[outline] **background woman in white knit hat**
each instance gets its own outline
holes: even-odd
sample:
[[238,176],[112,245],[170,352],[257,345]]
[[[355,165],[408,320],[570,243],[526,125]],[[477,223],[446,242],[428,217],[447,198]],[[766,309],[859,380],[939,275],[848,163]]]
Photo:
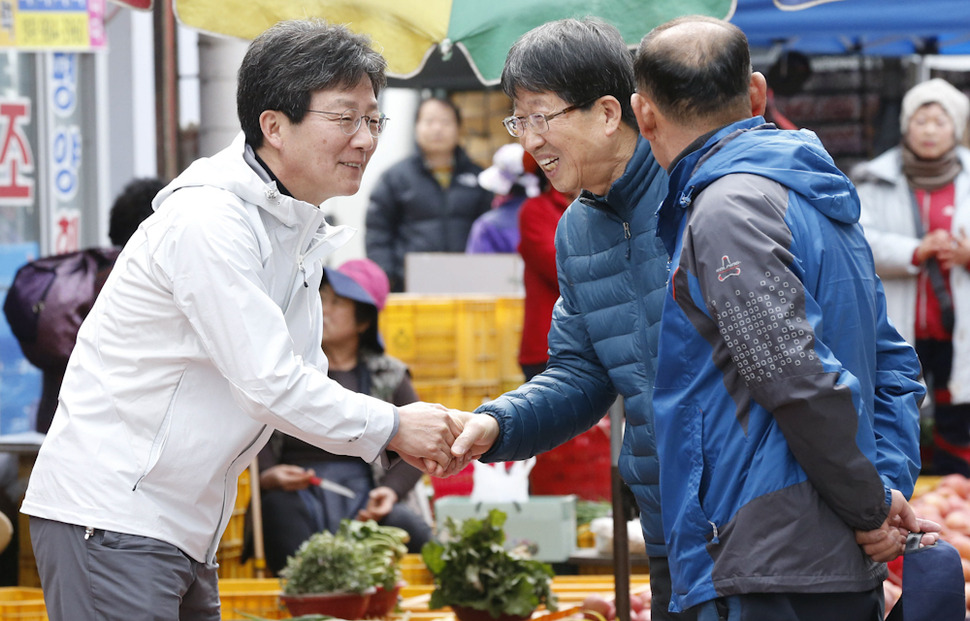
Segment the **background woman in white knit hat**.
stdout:
[[932,402],[933,440],[924,445],[923,472],[937,474],[959,472],[970,476],[970,273],[970,150],[961,145],[967,129],[970,101],[965,94],[939,77],[914,86],[903,97],[901,119],[902,143],[853,172],[862,205],[861,223],[872,247],[876,268],[885,288],[889,315],[902,336],[917,348]]

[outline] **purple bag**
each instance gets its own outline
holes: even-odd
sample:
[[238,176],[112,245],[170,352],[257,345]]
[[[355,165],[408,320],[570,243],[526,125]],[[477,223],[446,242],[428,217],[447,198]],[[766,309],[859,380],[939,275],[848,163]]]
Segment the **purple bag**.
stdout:
[[7,294],[3,307],[8,322],[28,361],[42,370],[63,370],[74,347],[79,326],[90,310],[97,294],[120,251],[116,248],[93,248],[70,253],[51,256],[32,261],[19,268]]

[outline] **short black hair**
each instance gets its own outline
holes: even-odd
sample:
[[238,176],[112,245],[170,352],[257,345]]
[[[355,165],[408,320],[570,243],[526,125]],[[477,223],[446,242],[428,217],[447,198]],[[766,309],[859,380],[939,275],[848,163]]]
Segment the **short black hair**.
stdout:
[[[639,90],[649,96],[664,113],[681,122],[702,118],[718,117],[731,114],[744,108],[747,103],[752,70],[748,42],[743,32],[733,24],[711,17],[694,15],[676,18],[651,30],[640,42],[634,61],[634,70]],[[686,23],[706,23],[719,27],[707,30],[710,36],[690,36],[691,45],[684,45],[682,40],[666,40],[659,38],[662,33]]]
[[110,211],[108,236],[114,246],[124,246],[141,222],[153,213],[151,202],[159,191],[168,184],[158,177],[135,178],[127,184],[115,199]]
[[461,127],[462,123],[461,111],[457,104],[447,97],[432,96],[422,99],[417,107],[415,114],[415,120],[416,122],[424,105],[429,102],[438,102],[452,110],[455,116],[458,126]]
[[587,107],[600,97],[610,95],[617,99],[621,107],[621,116],[624,123],[633,128],[637,127],[630,99],[635,90],[635,84],[631,54],[617,27],[595,18],[564,19],[543,24],[521,36],[509,50],[501,78],[502,90],[514,101],[518,91],[541,93],[550,91],[568,104]]
[[386,84],[386,60],[370,46],[370,39],[365,35],[354,33],[343,25],[332,25],[318,19],[280,21],[260,35],[250,44],[239,69],[237,83],[237,115],[248,144],[254,148],[262,147],[263,137],[258,118],[265,110],[279,110],[295,123],[301,122],[305,116],[313,93],[322,89],[351,88],[366,76],[370,79],[376,97]]

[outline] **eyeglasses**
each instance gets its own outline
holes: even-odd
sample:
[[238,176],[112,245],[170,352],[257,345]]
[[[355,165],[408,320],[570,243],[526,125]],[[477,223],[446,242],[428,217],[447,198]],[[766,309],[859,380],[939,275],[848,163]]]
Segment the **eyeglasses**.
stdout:
[[347,135],[355,135],[361,126],[362,122],[366,122],[368,130],[372,137],[378,137],[382,132],[389,118],[381,114],[376,118],[360,115],[358,110],[351,108],[339,113],[317,110],[308,109],[305,111],[325,115],[330,121],[339,122],[341,130]]
[[523,136],[527,127],[531,127],[535,134],[545,134],[549,129],[548,122],[552,119],[576,109],[582,108],[596,101],[598,97],[582,103],[569,106],[555,113],[548,115],[537,113],[529,115],[526,117],[510,116],[501,121],[511,136],[518,138]]

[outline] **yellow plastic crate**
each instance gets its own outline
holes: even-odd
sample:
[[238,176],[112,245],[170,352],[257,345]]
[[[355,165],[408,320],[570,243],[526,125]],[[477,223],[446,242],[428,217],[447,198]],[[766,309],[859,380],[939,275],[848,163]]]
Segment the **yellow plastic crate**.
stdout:
[[380,318],[380,327],[387,353],[407,363],[415,380],[451,379],[458,377],[458,368],[456,336],[457,308],[455,299],[450,297],[412,296],[401,294],[391,294]]
[[413,383],[415,390],[420,400],[430,403],[439,403],[451,408],[460,409],[463,407],[463,395],[461,383],[457,380],[433,380],[417,381],[416,379]]
[[500,359],[501,349],[498,329],[495,298],[462,298],[458,303],[458,376],[464,382],[493,381],[500,376]]
[[524,317],[524,299],[520,297],[503,297],[497,299],[495,308],[499,339],[499,361],[500,365],[499,372],[503,384],[511,384],[520,385],[524,380],[518,360]]
[[408,584],[408,588],[411,588],[433,584],[433,579],[424,562],[420,554],[410,553],[404,556],[400,563],[402,577]]
[[486,381],[466,382],[462,387],[462,409],[470,412],[474,410],[483,403],[491,400],[501,395],[502,391],[500,385],[497,381]]
[[279,580],[274,578],[268,579],[220,579],[219,586],[221,602],[221,612],[223,620],[234,620],[245,619],[241,613],[249,614],[269,619],[282,619],[290,616],[279,603],[279,596],[281,589]]
[[41,589],[29,587],[0,587],[0,618],[4,621],[49,621]]

